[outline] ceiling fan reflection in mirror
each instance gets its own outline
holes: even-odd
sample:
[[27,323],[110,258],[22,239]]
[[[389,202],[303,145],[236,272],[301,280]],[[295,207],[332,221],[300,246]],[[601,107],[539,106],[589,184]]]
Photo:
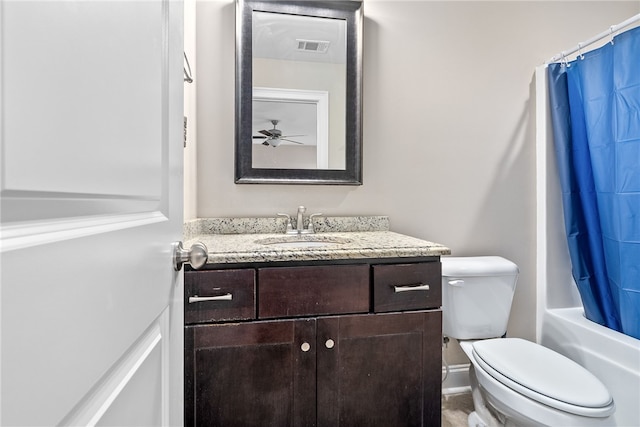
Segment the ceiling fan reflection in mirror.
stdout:
[[281,143],[283,141],[304,145],[304,143],[297,141],[292,140],[287,138],[294,137],[299,137],[307,135],[282,135],[282,131],[276,127],[280,121],[273,119],[269,121],[273,124],[273,128],[268,130],[264,129],[257,132],[263,135],[254,135],[252,139],[265,139],[262,145],[274,147],[278,147]]

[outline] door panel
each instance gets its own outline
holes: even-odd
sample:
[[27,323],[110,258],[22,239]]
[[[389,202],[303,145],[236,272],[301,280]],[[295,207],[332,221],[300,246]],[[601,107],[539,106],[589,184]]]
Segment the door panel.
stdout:
[[0,9],[2,108],[0,112],[2,131],[0,169],[1,357],[0,425],[104,424],[119,425],[179,425],[182,421],[182,278],[172,268],[171,243],[182,238],[182,4],[178,1],[148,0],[136,2],[65,1],[28,2],[3,0]]
[[[165,357],[166,344],[170,341],[162,337],[167,333],[166,328],[168,316],[164,315],[161,324],[155,324],[144,335],[141,341],[128,352],[98,388],[88,395],[78,408],[72,412],[72,416],[62,421],[61,425],[102,425],[106,426],[125,425],[136,426],[151,425],[155,426],[162,425],[162,386],[163,374],[159,368],[166,365],[161,359]],[[127,413],[126,425],[119,416],[123,413]],[[160,325],[165,326],[161,330]]]
[[42,1],[35,7],[26,2],[5,1],[3,27],[4,97],[8,106],[4,115],[4,190],[35,192],[142,197],[154,197],[157,202],[160,196],[162,148],[158,142],[163,136],[163,55],[164,5],[159,1],[124,2],[116,7],[108,2],[72,1]]

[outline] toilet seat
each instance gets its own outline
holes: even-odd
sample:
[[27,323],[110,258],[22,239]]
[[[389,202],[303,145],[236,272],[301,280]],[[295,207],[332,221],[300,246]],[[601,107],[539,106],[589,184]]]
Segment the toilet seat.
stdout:
[[587,417],[606,417],[614,412],[614,403],[607,389],[595,376],[573,361],[551,350],[532,342],[516,338],[505,338],[474,341],[472,355],[479,366],[495,379],[507,387],[535,401],[566,412]]

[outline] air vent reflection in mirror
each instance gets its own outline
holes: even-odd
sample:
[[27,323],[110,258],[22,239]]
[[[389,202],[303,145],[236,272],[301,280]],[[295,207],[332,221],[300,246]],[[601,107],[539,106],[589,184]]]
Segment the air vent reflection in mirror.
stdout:
[[297,50],[302,51],[320,53],[327,53],[330,43],[329,41],[310,40],[300,39],[296,39],[297,43]]

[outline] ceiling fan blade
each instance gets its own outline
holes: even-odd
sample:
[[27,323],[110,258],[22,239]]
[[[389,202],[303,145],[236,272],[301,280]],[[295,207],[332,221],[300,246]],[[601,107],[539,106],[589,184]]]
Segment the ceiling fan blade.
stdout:
[[271,137],[275,135],[271,132],[267,130],[259,130],[258,133],[260,133],[269,137]]
[[264,141],[263,143],[262,141],[262,145],[269,146],[270,145],[268,141]]
[[304,145],[304,143],[288,139],[284,138],[277,138],[283,141],[286,141],[302,145]]
[[259,135],[255,135],[251,138],[256,139],[264,139],[268,138],[267,136]]
[[298,137],[308,136],[306,135],[283,135],[279,137],[281,138]]

